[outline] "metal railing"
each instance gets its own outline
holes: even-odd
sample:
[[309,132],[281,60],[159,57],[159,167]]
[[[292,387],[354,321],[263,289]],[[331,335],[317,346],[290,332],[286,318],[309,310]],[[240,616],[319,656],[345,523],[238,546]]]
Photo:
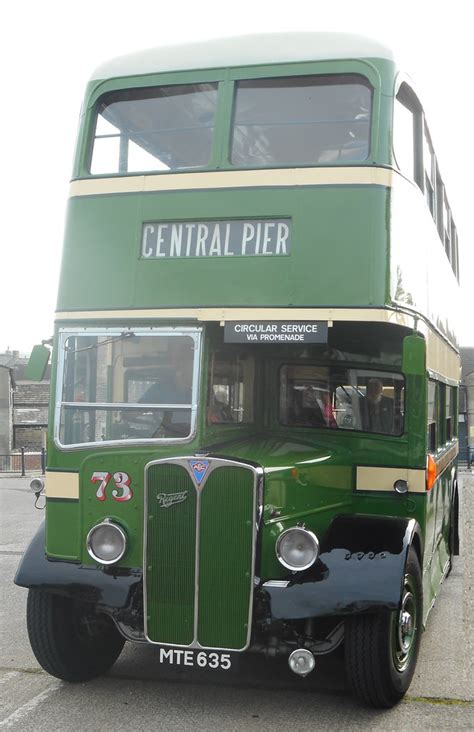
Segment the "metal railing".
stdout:
[[20,451],[7,454],[0,454],[0,473],[19,474],[24,477],[30,471],[40,471],[44,476],[46,461],[46,452],[43,447],[41,451],[29,452],[23,446]]

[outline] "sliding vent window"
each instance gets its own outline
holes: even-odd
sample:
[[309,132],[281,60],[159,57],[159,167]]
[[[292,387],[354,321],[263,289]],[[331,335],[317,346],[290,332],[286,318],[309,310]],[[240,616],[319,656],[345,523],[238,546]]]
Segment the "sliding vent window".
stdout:
[[236,91],[231,158],[234,165],[249,166],[304,165],[319,165],[363,161],[369,156],[372,91],[365,79],[356,75],[336,76],[310,76],[238,81]]
[[204,168],[210,163],[214,131],[217,90],[217,84],[193,84],[191,85],[169,86],[114,92],[103,96],[99,102],[92,156],[91,173],[95,175],[155,171],[170,171]]

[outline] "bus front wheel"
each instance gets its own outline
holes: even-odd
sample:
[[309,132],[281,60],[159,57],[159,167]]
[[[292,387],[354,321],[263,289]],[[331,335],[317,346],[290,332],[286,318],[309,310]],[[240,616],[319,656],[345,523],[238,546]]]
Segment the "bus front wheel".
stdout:
[[411,547],[407,560],[399,609],[391,613],[380,613],[350,616],[345,625],[345,650],[346,672],[349,684],[354,695],[364,704],[378,708],[389,708],[398,702],[405,694],[411,682],[416,667],[422,628],[422,587],[420,565],[415,551]]
[[69,682],[79,682],[88,680],[104,673],[112,666],[120,654],[125,641],[116,628],[113,622],[108,616],[95,613],[92,607],[68,598],[42,590],[30,589],[28,594],[27,611],[27,626],[31,647],[39,663],[47,672],[56,677]]

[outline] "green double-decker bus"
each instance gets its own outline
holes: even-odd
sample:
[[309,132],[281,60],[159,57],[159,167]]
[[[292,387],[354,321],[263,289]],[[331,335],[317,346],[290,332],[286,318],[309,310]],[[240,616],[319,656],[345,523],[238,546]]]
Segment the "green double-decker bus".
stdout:
[[307,33],[244,37],[153,50],[114,60],[98,69],[87,87],[80,124],[68,209],[52,356],[52,392],[45,486],[46,520],[22,560],[15,582],[28,588],[28,632],[37,661],[51,674],[69,681],[84,681],[111,668],[126,640],[156,645],[161,664],[231,671],[243,652],[287,656],[290,669],[304,678],[323,655],[343,644],[350,689],[366,704],[389,708],[405,694],[414,673],[423,626],[458,548],[456,459],[459,362],[455,333],[458,276],[457,233],[423,111],[416,92],[386,48],[358,36]]

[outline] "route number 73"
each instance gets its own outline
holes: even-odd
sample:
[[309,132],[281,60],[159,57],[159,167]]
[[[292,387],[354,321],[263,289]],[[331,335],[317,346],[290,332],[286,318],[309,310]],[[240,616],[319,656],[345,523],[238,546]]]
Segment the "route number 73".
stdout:
[[115,472],[112,477],[109,472],[103,471],[97,471],[92,474],[91,483],[95,484],[99,483],[96,493],[97,499],[100,501],[106,501],[106,490],[110,480],[113,476],[113,481],[115,486],[112,490],[112,498],[118,502],[125,502],[133,498],[133,492],[130,487],[131,479],[126,472]]

